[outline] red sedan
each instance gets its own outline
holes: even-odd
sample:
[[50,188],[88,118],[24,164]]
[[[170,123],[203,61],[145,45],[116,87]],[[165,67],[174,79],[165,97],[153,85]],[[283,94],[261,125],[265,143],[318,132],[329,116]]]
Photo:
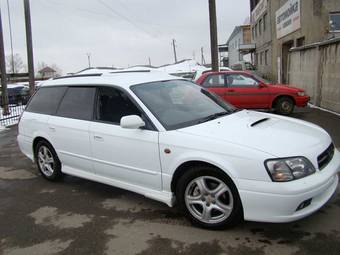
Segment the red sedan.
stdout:
[[302,107],[306,106],[310,98],[306,94],[304,90],[285,85],[281,85],[273,84],[257,76],[257,75],[246,72],[238,71],[224,71],[216,72],[212,71],[203,74],[197,81],[198,84],[206,88],[210,91],[213,92],[228,102],[239,108],[260,109],[275,109],[276,112],[284,115],[288,115],[292,113],[294,109],[294,106]]

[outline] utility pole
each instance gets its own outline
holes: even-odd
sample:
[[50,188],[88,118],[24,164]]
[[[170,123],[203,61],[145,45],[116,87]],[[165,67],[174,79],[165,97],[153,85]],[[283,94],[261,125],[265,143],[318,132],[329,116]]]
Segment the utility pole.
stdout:
[[9,113],[8,100],[7,87],[7,83],[6,66],[5,59],[4,42],[2,24],[1,11],[1,7],[0,10],[0,62],[1,82],[2,102],[3,111],[3,115],[8,115]]
[[34,68],[33,49],[32,36],[31,19],[30,8],[30,4],[29,0],[24,0],[25,21],[26,33],[27,53],[28,68],[29,78],[29,90],[31,96],[35,91],[35,87]]
[[88,58],[88,65],[90,69],[91,67],[91,54],[89,53],[86,54]]
[[203,47],[201,47],[201,64],[204,65],[206,64],[205,60],[204,55]]
[[148,57],[149,65],[151,68],[151,59],[152,58]]
[[13,44],[12,30],[11,19],[11,15],[10,11],[9,0],[7,0],[7,4],[8,18],[9,27],[10,37],[11,54],[11,61],[12,73],[15,73],[14,61]]
[[210,30],[211,50],[211,58],[212,70],[215,71],[219,71],[219,67],[218,50],[217,28],[216,8],[216,4],[215,0],[209,0],[209,10],[210,26]]
[[175,45],[176,42],[174,38],[172,41],[172,42],[174,54],[175,63],[177,63],[177,58],[176,47],[176,43]]

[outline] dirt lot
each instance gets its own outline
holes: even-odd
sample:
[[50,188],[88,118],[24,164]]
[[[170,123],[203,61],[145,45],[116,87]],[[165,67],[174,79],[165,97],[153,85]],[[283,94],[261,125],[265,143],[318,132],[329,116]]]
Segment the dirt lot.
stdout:
[[[16,141],[16,126],[0,133],[0,254],[164,254],[202,254],[206,255],[221,254],[328,254],[340,254],[340,192],[337,193],[325,207],[315,214],[303,220],[288,224],[270,224],[246,222],[233,229],[225,231],[208,231],[192,227],[176,209],[148,199],[136,194],[112,187],[68,176],[61,183],[49,183],[39,176],[35,166],[19,152]],[[326,129],[334,139],[336,146],[340,148],[340,117],[314,109],[307,109],[294,114],[295,117],[317,123]]]

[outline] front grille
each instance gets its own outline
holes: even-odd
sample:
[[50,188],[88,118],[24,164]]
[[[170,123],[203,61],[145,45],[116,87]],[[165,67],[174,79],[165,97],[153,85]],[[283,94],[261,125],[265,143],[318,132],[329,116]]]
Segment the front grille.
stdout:
[[334,153],[335,148],[333,142],[325,151],[318,156],[317,160],[318,162],[318,166],[320,170],[321,170],[326,167],[331,160],[332,160]]

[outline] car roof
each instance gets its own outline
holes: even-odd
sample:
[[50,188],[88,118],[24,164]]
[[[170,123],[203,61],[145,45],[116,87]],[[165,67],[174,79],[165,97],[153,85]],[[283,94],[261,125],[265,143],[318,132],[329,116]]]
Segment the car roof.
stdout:
[[102,74],[81,75],[77,75],[61,77],[52,79],[42,82],[41,87],[52,86],[59,86],[66,85],[68,86],[87,85],[91,86],[96,85],[107,85],[118,86],[123,88],[127,88],[133,85],[152,82],[168,80],[186,80],[179,77],[174,76],[160,71],[153,71],[151,72],[146,70],[144,71],[116,71],[108,73]]
[[218,71],[212,71],[204,72],[203,76],[204,75],[217,74],[241,74],[239,73],[244,74],[250,74],[249,72],[245,71],[240,71],[234,70],[236,71],[230,70],[232,71],[226,70],[222,70]]

